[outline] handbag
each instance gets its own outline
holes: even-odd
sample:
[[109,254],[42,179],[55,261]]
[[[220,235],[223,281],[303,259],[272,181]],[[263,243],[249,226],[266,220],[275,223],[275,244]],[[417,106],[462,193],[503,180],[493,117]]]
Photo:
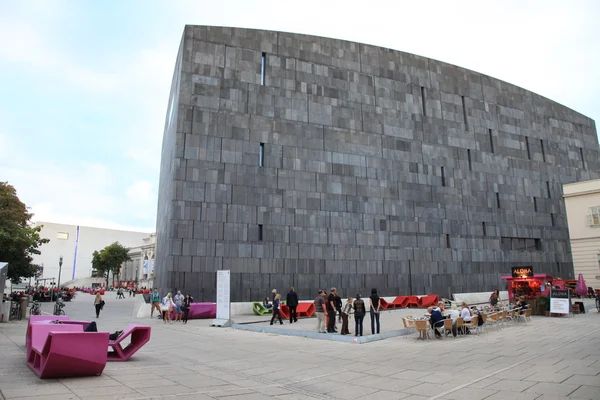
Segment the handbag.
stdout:
[[100,303],[101,308],[102,310],[105,304],[105,302],[103,299]]
[[161,311],[169,311],[170,307],[166,304],[161,304]]

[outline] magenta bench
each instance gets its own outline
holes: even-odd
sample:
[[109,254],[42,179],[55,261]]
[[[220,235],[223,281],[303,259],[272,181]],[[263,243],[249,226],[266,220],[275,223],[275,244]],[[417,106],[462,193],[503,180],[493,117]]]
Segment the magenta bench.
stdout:
[[[189,312],[188,319],[203,319],[216,318],[216,304],[208,302],[201,302],[197,303],[191,303]],[[171,319],[174,320],[176,315],[174,311],[171,311]]]
[[[112,349],[112,351],[108,351],[107,358],[110,361],[126,361],[150,340],[151,328],[152,327],[130,324],[120,337],[113,341],[109,341],[108,344]],[[120,345],[122,341],[129,336],[131,337],[130,343],[124,348]]]
[[57,378],[101,375],[107,363],[106,351],[109,333],[105,332],[95,332],[91,333],[83,331],[83,325],[75,324],[62,324],[40,323],[31,325],[31,341],[27,356],[27,363],[30,369],[40,378]]
[[31,329],[32,324],[42,323],[43,324],[51,324],[52,326],[61,325],[61,324],[54,324],[51,322],[58,320],[62,322],[62,325],[81,325],[84,331],[90,323],[89,321],[82,321],[70,320],[68,316],[58,316],[36,315],[31,315],[28,321],[28,325],[26,331],[26,347],[28,354],[31,346]]

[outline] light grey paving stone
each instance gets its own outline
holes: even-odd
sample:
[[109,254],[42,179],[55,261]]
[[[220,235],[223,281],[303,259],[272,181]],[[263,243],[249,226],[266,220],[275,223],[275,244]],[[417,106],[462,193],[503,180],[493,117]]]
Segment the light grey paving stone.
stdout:
[[523,379],[523,380],[527,381],[544,382],[548,382],[559,383],[563,382],[567,379],[573,375],[568,372],[553,373],[551,372],[538,372]]
[[567,396],[575,390],[581,385],[563,384],[543,382],[539,382],[531,387],[525,390],[525,393],[535,393],[539,394],[548,395]]
[[597,386],[591,386],[583,385],[573,392],[569,394],[568,398],[579,399],[586,399],[595,400],[600,398],[600,388]]
[[564,381],[564,383],[569,384],[574,384],[594,386],[599,387],[599,392],[600,390],[600,375],[591,376],[589,375],[574,375]]
[[344,387],[328,393],[327,395],[339,399],[355,399],[376,393],[379,389],[349,384],[344,386]]
[[534,381],[527,381],[505,380],[501,380],[486,387],[486,389],[502,391],[517,392],[522,392],[536,384]]
[[530,400],[543,399],[543,395],[535,393],[518,393],[506,391],[499,391],[494,394],[486,398],[486,400]]
[[478,400],[485,399],[494,394],[497,393],[497,390],[481,389],[465,387],[449,393],[443,398],[458,400],[469,399]]

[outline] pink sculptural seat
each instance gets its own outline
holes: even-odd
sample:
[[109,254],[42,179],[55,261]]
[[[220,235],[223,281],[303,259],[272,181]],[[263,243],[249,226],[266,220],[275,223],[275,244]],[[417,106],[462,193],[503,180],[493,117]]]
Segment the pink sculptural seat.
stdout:
[[[151,328],[152,327],[139,325],[131,324],[123,332],[117,339],[109,341],[108,344],[112,349],[112,351],[108,351],[107,355],[108,361],[126,361],[150,340]],[[121,342],[128,337],[130,337],[130,342],[124,349],[121,345]]]
[[107,362],[106,351],[109,333],[105,332],[83,332],[83,325],[77,324],[34,323],[31,327],[31,341],[27,356],[27,363],[30,369],[40,378],[56,378],[86,376],[94,376],[102,374]]

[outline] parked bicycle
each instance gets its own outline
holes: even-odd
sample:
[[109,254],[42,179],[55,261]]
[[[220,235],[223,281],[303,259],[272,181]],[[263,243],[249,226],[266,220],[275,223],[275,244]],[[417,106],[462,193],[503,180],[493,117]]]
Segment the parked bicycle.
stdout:
[[40,302],[36,300],[35,302],[34,300],[30,311],[30,315],[41,315],[41,309]]
[[21,308],[19,302],[13,301],[11,301],[11,305],[10,318],[12,320],[21,320],[22,318]]
[[65,313],[63,309],[65,305],[60,297],[59,297],[55,303],[53,315],[59,316],[61,315],[65,315]]

